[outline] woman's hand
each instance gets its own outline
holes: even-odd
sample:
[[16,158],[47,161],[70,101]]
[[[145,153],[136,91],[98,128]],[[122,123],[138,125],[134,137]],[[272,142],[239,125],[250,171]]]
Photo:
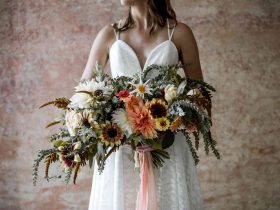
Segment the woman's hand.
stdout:
[[85,79],[91,79],[93,76],[93,70],[97,61],[99,65],[100,65],[102,69],[104,69],[107,63],[109,56],[109,46],[110,42],[114,39],[114,34],[113,29],[111,25],[109,25],[104,27],[100,30],[96,36],[95,40],[93,42],[88,59],[87,63],[83,72],[82,76],[80,80]]

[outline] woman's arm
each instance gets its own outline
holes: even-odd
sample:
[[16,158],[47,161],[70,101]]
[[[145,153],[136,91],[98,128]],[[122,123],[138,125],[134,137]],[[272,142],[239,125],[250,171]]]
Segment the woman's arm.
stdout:
[[85,79],[90,79],[94,76],[92,74],[93,72],[92,71],[95,66],[96,62],[100,65],[102,69],[104,69],[107,63],[109,56],[108,51],[109,53],[109,45],[114,37],[113,27],[110,25],[107,26],[103,27],[98,33],[95,38],[92,45],[88,59],[84,70],[82,76],[80,80]]
[[[190,27],[183,23],[178,23],[175,30],[176,34],[176,41],[177,39],[179,44],[180,50],[179,57],[182,64],[191,64],[186,67],[184,67],[185,74],[190,77],[190,78],[199,80],[203,80],[203,77],[200,62],[198,49],[196,41],[192,31]],[[174,35],[175,37],[175,32]]]

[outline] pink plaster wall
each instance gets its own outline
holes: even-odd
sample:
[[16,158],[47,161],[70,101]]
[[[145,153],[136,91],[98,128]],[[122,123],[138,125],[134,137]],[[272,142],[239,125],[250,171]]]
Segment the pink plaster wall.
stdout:
[[[213,133],[222,154],[222,160],[217,161],[212,154],[209,158],[200,150],[201,161],[198,167],[198,171],[202,186],[205,210],[280,210],[280,144],[279,140],[280,106],[280,67],[280,2],[276,0],[195,0],[173,0],[173,4],[180,21],[184,22],[192,28],[199,46],[201,63],[205,80],[215,86],[218,90],[213,99]],[[81,76],[93,40],[98,30],[105,24],[110,23],[124,15],[126,10],[120,7],[119,0],[70,0],[66,1],[52,0],[0,0],[0,7],[0,133],[0,210],[75,209],[87,209],[91,184],[92,171],[86,168],[79,174],[77,187],[71,184],[66,187],[61,180],[48,183],[41,178],[37,188],[32,186],[31,166],[37,149],[48,146],[47,138],[56,128],[44,129],[45,125],[60,113],[52,108],[37,109],[39,105],[57,96],[71,96],[75,82]]]

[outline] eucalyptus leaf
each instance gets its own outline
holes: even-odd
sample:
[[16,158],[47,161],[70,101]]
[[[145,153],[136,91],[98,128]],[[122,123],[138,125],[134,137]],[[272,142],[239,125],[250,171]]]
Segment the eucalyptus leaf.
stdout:
[[184,91],[187,84],[187,80],[183,80],[185,81],[182,81],[178,87],[177,92],[179,94],[183,94]]

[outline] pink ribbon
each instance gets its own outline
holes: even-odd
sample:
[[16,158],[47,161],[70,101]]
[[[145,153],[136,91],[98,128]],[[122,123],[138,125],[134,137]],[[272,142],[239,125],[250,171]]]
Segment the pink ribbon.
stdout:
[[[135,168],[139,167],[140,169],[140,181],[141,179],[139,190],[137,196],[136,206],[136,210],[157,210],[159,209],[157,203],[157,186],[155,177],[154,172],[152,159],[151,152],[154,149],[149,145],[143,145],[145,146],[137,147],[134,158],[135,160]],[[130,144],[125,144],[121,146],[127,148],[131,149],[131,148]]]
[[158,210],[157,201],[157,188],[152,161],[151,152],[154,149],[149,145],[145,146],[143,146],[139,148],[135,151],[135,156],[136,160],[135,161],[137,167],[137,162],[139,162],[140,172],[140,180],[141,178],[140,188],[137,196],[136,209],[137,210]]

